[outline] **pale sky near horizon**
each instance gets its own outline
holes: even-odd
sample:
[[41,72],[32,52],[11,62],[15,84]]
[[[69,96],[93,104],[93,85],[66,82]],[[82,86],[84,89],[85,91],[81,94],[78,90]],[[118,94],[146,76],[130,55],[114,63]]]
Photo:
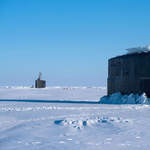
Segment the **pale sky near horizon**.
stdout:
[[0,82],[0,86],[29,86],[34,85],[34,82],[38,77],[39,72],[42,72],[42,79],[47,80],[47,86],[107,86],[108,59],[126,53],[125,49],[127,48],[150,45],[150,26],[149,28],[150,20],[150,0],[0,0]]

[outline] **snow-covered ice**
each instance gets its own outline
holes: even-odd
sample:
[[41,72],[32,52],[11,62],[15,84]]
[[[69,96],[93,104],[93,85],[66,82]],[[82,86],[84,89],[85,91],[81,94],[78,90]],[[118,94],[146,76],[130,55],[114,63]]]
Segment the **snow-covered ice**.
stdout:
[[145,45],[147,46],[143,46],[131,48],[125,49],[129,52],[126,53],[129,54],[141,52],[145,52],[150,51],[150,45]]
[[[31,89],[28,87],[0,87],[0,100],[9,99],[10,101],[0,101],[0,150],[18,150],[31,149],[29,150],[38,149],[55,149],[59,150],[70,149],[76,150],[77,149],[93,150],[102,149],[129,149],[127,150],[141,149],[148,150],[150,147],[150,133],[149,129],[150,123],[150,105],[144,103],[143,98],[147,97],[143,94],[142,96],[134,95],[126,96],[127,101],[133,98],[137,101],[138,97],[141,100],[142,104],[85,104],[63,103],[66,100],[75,101],[73,100],[82,101],[88,101],[97,102],[102,98],[104,103],[108,97],[102,97],[107,94],[106,88],[94,87],[51,87],[44,89]],[[20,102],[11,101],[12,99],[25,100],[23,99],[32,100],[62,100],[62,103]],[[115,97],[119,97],[119,93],[112,95],[112,101]],[[120,97],[117,102],[123,97],[121,94]]]
[[99,98],[106,94],[106,87],[66,87],[58,86],[43,88],[44,89],[39,89],[27,87],[19,87],[15,86],[13,87],[5,86],[1,86],[0,89],[0,99],[20,99],[39,100],[74,100],[80,100],[87,101],[85,100],[92,101],[99,101]]
[[119,92],[117,93],[115,93],[109,96],[110,97],[106,96],[103,96],[102,99],[101,97],[99,102],[102,104],[150,104],[150,98],[148,98],[144,92],[142,95],[136,94],[131,93],[130,95],[123,95]]

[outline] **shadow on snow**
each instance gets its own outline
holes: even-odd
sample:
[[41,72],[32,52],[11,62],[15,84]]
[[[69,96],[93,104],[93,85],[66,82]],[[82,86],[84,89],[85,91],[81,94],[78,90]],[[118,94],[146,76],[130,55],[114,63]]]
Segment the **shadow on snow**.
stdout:
[[2,99],[1,98],[0,102],[4,101],[7,102],[27,102],[42,103],[68,103],[73,104],[71,103],[80,104],[100,104],[100,102],[96,102],[86,101],[73,101],[69,100],[71,101],[67,100],[19,100],[11,99],[13,100],[5,99],[4,100]]

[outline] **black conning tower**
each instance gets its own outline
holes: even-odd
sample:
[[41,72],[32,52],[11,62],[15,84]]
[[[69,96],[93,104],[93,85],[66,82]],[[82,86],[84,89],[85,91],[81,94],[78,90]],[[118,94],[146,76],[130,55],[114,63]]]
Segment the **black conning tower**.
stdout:
[[108,64],[108,77],[107,88],[108,96],[112,94],[117,92],[121,92],[123,94],[128,94],[128,95],[132,93],[137,94],[142,94],[144,91],[149,98],[150,96],[150,51],[145,51],[136,53],[128,54],[116,57],[109,59]]
[[35,88],[45,88],[46,86],[46,81],[45,80],[41,80],[41,72],[39,73],[39,77],[35,82]]

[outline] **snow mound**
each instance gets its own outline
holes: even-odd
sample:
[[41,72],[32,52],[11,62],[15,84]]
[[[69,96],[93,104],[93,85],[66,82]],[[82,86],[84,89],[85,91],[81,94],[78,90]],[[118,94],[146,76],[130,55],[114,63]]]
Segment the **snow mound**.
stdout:
[[109,124],[110,125],[112,123],[131,123],[132,121],[131,119],[116,117],[95,117],[91,118],[81,119],[78,120],[67,118],[64,120],[55,120],[54,123],[56,125],[60,125],[67,126],[71,127],[75,129],[81,129],[87,126],[90,126],[88,127],[95,125]]
[[145,93],[143,93],[143,94],[139,96],[139,94],[135,94],[131,93],[130,95],[123,95],[119,92],[117,93],[115,93],[111,95],[108,97],[109,96],[104,96],[101,98],[100,99],[99,103],[104,104],[147,104],[149,103],[150,105],[150,98],[147,97]]
[[148,46],[144,46],[131,48],[125,49],[129,52],[126,53],[129,54],[141,52],[145,52],[150,51],[150,45],[146,45]]

